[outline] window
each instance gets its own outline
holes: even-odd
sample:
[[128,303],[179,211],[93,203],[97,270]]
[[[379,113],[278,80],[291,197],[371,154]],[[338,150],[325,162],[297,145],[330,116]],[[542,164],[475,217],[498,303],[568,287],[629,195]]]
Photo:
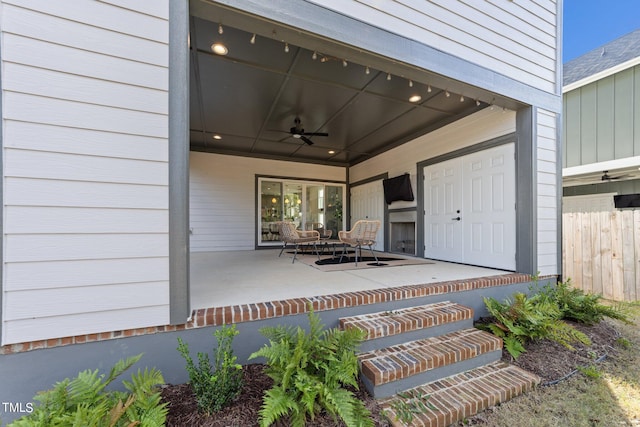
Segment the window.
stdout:
[[299,229],[315,229],[319,223],[327,230],[332,230],[332,235],[337,236],[337,232],[344,229],[343,218],[343,213],[345,186],[341,184],[287,180],[282,180],[270,178],[259,178],[259,187],[260,194],[257,213],[259,218],[258,241],[258,246],[268,246],[280,243],[276,222],[284,220],[294,222]]

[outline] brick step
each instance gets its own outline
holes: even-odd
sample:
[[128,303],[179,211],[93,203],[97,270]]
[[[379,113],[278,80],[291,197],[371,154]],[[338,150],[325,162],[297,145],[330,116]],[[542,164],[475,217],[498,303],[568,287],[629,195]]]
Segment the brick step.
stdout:
[[473,328],[469,328],[434,337],[417,340],[377,350],[368,351],[358,355],[362,380],[371,395],[377,398],[386,397],[416,386],[499,360],[501,356],[502,340],[492,334]]
[[[380,403],[394,427],[415,426],[444,427],[465,419],[495,405],[509,400],[519,395],[527,392],[540,383],[540,378],[513,365],[509,365],[502,362],[497,362],[426,384],[401,393],[403,397],[395,396],[384,400]],[[413,416],[412,420],[405,422],[398,418],[399,413],[406,413],[408,409],[412,409]],[[420,399],[425,404],[419,404]]]
[[358,328],[368,332],[365,340],[360,347],[360,351],[367,351],[427,337],[434,336],[473,326],[473,309],[453,302],[447,301],[391,311],[386,311],[342,318],[340,320],[340,327],[344,329],[349,328]]

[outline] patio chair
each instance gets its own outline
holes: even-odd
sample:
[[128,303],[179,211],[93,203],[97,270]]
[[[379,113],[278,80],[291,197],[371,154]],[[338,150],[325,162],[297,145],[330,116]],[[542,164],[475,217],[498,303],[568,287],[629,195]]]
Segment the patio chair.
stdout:
[[333,230],[329,230],[324,227],[324,224],[317,222],[306,222],[305,225],[305,230],[316,230],[318,231],[320,235],[320,239],[327,240],[331,238]]
[[340,263],[346,253],[347,244],[348,245],[355,248],[355,264],[357,267],[358,257],[358,249],[360,252],[360,257],[362,257],[362,246],[364,245],[368,246],[377,263],[379,262],[372,248],[372,247],[376,242],[376,236],[381,224],[380,220],[359,220],[354,225],[350,231],[338,231],[339,240],[343,243],[343,251],[340,258]]
[[292,260],[294,264],[300,244],[307,243],[312,243],[316,254],[320,260],[319,253],[317,247],[317,243],[320,239],[320,233],[316,230],[311,230],[307,231],[297,230],[294,222],[282,221],[277,222],[280,240],[284,243],[278,257],[280,257],[288,244],[294,244],[295,246],[294,256]]

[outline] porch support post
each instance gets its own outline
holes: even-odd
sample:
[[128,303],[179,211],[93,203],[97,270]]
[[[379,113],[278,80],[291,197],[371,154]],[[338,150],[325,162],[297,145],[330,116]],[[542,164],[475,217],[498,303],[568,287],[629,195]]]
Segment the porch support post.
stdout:
[[169,257],[170,299],[170,324],[184,324],[190,315],[189,276],[189,109],[189,49],[188,45],[189,23],[189,0],[170,0],[169,5],[169,122],[168,164],[169,188]]
[[537,272],[537,193],[536,164],[537,160],[536,151],[536,130],[535,107],[530,106],[517,110],[516,117],[516,242],[516,272],[535,275]]

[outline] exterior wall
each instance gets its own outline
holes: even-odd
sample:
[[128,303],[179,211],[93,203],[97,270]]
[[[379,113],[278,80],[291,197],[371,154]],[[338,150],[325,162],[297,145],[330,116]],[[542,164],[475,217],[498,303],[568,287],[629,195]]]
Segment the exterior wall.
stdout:
[[631,157],[640,156],[640,114],[636,113],[640,110],[640,64],[636,66],[570,91],[564,94],[564,142],[563,167],[570,167]]
[[255,248],[256,240],[256,175],[346,182],[346,172],[344,168],[338,167],[270,160],[195,152],[190,153],[190,227],[191,233],[190,244],[193,252],[206,251],[251,250]]
[[407,0],[369,2],[361,0],[309,0],[314,3],[432,47],[548,92],[555,93],[557,86],[556,40],[559,4],[554,0],[492,1],[481,2],[436,0],[429,1]]
[[561,209],[559,205],[558,169],[558,143],[557,115],[539,108],[536,112],[536,147],[535,151],[537,160],[536,170],[537,216],[537,268],[541,275],[555,275],[561,273],[558,258],[559,225],[558,218]]
[[0,25],[2,40],[2,146],[4,191],[2,318],[2,344],[165,324],[169,321],[168,176],[168,1],[141,2],[120,0],[96,2],[53,2],[41,0],[2,0]]
[[[350,168],[349,176],[350,182],[358,182],[374,176],[388,172],[390,177],[409,172],[412,179],[412,185],[415,191],[416,187],[417,163],[449,152],[511,133],[515,131],[515,113],[507,110],[487,108],[461,120],[418,138],[412,141]],[[394,202],[394,209],[416,206],[417,201],[412,202]]]

